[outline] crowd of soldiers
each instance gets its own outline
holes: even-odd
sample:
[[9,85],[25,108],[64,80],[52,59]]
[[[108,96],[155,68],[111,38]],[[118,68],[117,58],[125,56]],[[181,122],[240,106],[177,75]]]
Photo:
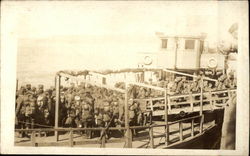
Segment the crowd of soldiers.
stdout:
[[[60,127],[91,127],[124,126],[125,122],[124,115],[124,94],[113,90],[82,83],[76,87],[73,83],[70,87],[60,86],[60,95],[58,123]],[[43,85],[39,85],[37,88],[28,84],[25,86],[21,86],[16,95],[16,128],[45,128],[54,127],[55,117],[56,91],[54,87],[45,90]],[[201,88],[201,77],[196,78],[194,81],[190,81],[186,80],[186,77],[177,77],[173,80],[159,81],[156,85],[160,87],[168,88],[168,94],[183,94],[199,92]],[[141,110],[140,103],[134,100],[129,100],[129,123],[131,126],[136,125],[145,125],[148,121],[148,114]],[[203,91],[210,91],[236,87],[236,78],[225,75],[221,75],[216,83],[214,83],[207,81],[203,81]],[[129,99],[135,99],[155,97],[160,97],[164,96],[162,92],[143,87],[135,86],[129,86]],[[124,83],[117,83],[116,88],[124,88]],[[85,131],[86,136],[91,138],[92,132],[90,131]],[[20,133],[21,137],[25,136],[25,133]]]
[[[124,94],[119,92],[108,89],[90,85],[82,83],[78,87],[73,84],[69,87],[65,87],[61,86],[60,91],[60,95],[58,123],[58,127],[95,127],[120,126],[124,126],[125,122],[124,115]],[[23,86],[17,91],[16,104],[16,124],[17,128],[44,128],[53,127],[55,122],[55,111],[56,95],[55,88],[51,87],[50,89],[44,90],[43,84],[38,86],[38,90],[34,87],[29,84],[25,85],[27,86]],[[139,103],[131,100],[129,100],[129,113],[130,125],[138,125],[143,124],[141,111],[140,110]],[[87,136],[90,137],[92,135],[90,131],[86,131]],[[26,133],[21,133],[22,137]]]

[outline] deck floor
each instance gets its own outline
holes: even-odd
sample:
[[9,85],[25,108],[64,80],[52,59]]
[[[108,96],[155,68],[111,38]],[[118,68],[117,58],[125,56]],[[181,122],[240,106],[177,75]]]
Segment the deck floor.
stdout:
[[[54,141],[56,140],[55,136],[36,136],[35,139],[38,146],[69,146],[69,133],[67,133],[59,135],[59,140],[58,142]],[[85,135],[80,135],[80,134],[76,132],[75,131],[73,135],[74,147],[88,147],[99,148],[100,146],[99,137],[95,137],[91,139],[87,139]],[[133,137],[132,147],[135,148],[152,148],[150,147],[149,138],[149,133],[148,128],[147,130],[143,130],[139,131],[137,136]],[[164,127],[154,127],[153,129],[154,141],[154,148],[161,148],[166,145],[165,144],[165,133]],[[117,135],[110,138],[108,140],[105,144],[106,149],[107,148],[124,148],[125,144],[125,140],[117,131]],[[169,133],[170,131],[169,139],[171,143],[175,143],[179,141],[179,124],[174,124],[169,127]],[[31,142],[29,137],[21,138],[17,137],[17,133],[16,132],[15,141],[15,145],[18,146],[31,146]],[[183,123],[183,140],[184,140],[191,137],[191,124],[189,123]],[[208,128],[214,125],[214,122],[208,122],[210,123],[205,123],[203,126],[204,131]],[[200,124],[196,123],[194,128],[194,132],[196,136],[199,132],[199,125]],[[155,124],[160,124],[163,122],[155,122]]]

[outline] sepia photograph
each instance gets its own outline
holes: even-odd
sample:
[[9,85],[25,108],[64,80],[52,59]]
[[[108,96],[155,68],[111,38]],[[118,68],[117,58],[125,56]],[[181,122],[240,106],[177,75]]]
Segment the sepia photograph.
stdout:
[[248,5],[247,1],[39,1],[3,1],[1,7],[1,154],[100,154],[104,155],[123,154],[161,155],[249,155],[249,70]]

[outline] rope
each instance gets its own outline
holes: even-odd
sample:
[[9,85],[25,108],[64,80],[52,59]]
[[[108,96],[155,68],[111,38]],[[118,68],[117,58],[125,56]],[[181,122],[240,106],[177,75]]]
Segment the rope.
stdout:
[[43,125],[39,124],[35,124],[34,122],[34,124],[32,123],[20,121],[17,122],[19,123],[23,123],[33,125],[45,127],[50,128],[55,128],[53,126]]

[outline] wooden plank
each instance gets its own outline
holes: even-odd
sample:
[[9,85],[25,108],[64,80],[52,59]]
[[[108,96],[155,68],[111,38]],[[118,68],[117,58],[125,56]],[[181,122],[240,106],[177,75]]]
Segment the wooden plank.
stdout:
[[155,98],[149,97],[151,98],[147,98],[137,99],[132,99],[137,101],[138,99],[138,101],[141,100],[150,101],[151,100],[155,101],[156,100],[165,100],[165,97],[153,97]]
[[166,134],[165,139],[165,145],[168,145],[169,143],[169,132],[168,117],[168,104],[167,100],[168,102],[168,97],[167,90],[164,91],[165,101],[164,100],[165,104],[165,126],[166,124],[165,131],[165,136]]
[[36,146],[35,133],[35,131],[32,131],[31,136],[31,146]]
[[[188,94],[180,94],[182,95],[178,94],[176,95],[169,95],[170,99],[178,98],[182,98],[187,97],[190,95]],[[224,89],[225,90],[221,90],[211,91],[212,94],[219,94],[228,92],[228,89]],[[192,93],[193,96],[197,96],[201,95],[201,93]],[[231,92],[235,92],[238,90],[234,89],[229,89]],[[203,92],[203,95],[209,94],[209,92]]]
[[154,148],[154,138],[153,131],[153,127],[152,127],[150,128],[149,129],[150,144],[150,147],[153,148]]
[[[62,131],[66,132],[72,130],[76,131],[89,130],[102,130],[106,129],[102,127],[96,128],[92,127],[94,128],[45,128],[29,129],[16,129],[14,130],[18,132],[20,131],[24,131],[28,132],[35,131]],[[124,130],[127,128],[123,127],[109,127],[109,130]]]
[[130,84],[139,86],[147,88],[149,88],[161,91],[163,91],[164,93],[165,89],[160,87],[159,87],[146,84],[142,83],[134,82],[128,82],[128,84]]
[[81,81],[82,82],[93,85],[100,87],[101,87],[117,91],[123,93],[125,93],[125,90],[118,88],[112,86],[99,83],[94,82],[86,79],[80,78],[75,77],[77,76],[72,76],[64,73],[60,73],[60,76],[65,77],[67,77],[71,79],[76,79]]
[[[105,148],[106,146],[105,141],[106,143],[106,139],[105,134],[101,139],[101,148]],[[104,131],[101,132],[104,133]]]
[[179,122],[179,135],[180,141],[183,141],[183,126],[182,122]]
[[193,97],[191,93],[189,97],[190,102],[191,112],[193,112],[194,108],[193,109],[194,105],[193,107],[194,102],[193,104]]
[[[185,73],[175,71],[166,69],[163,69],[163,71],[177,74],[190,77],[197,78],[198,76]],[[205,80],[214,81],[212,82],[217,82],[217,80],[216,79],[212,79],[207,77],[204,77]]]
[[201,117],[199,114],[198,116],[194,116],[192,117],[186,118],[179,120],[169,123],[169,125],[172,125],[180,122],[184,122],[190,120],[198,118],[202,118]]
[[69,146],[72,147],[73,147],[73,130],[70,130],[69,137]]
[[194,119],[192,119],[191,122],[191,135],[193,138],[194,134]]

